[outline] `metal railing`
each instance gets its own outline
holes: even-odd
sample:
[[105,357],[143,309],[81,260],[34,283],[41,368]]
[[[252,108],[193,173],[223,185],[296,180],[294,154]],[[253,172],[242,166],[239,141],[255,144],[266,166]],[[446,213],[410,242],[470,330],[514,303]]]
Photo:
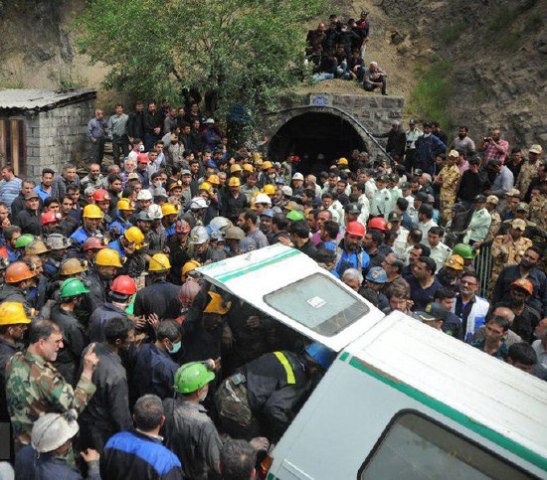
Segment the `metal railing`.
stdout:
[[479,278],[479,295],[485,297],[487,296],[487,292],[492,289],[490,286],[490,282],[492,271],[493,261],[491,253],[491,244],[490,242],[481,246],[478,254],[474,260],[474,264],[475,270]]

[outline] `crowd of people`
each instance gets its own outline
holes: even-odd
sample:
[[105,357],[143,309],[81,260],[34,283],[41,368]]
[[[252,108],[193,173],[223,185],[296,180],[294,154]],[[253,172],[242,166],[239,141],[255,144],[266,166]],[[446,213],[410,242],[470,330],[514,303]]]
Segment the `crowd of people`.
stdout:
[[329,16],[328,28],[324,23],[320,23],[317,28],[308,32],[307,37],[306,63],[312,67],[312,77],[315,82],[336,78],[356,81],[367,91],[379,90],[383,96],[388,94],[386,85],[387,75],[375,61],[369,62],[368,67],[365,62],[365,55],[370,38],[370,24],[368,11],[362,11],[359,20],[351,18],[344,22],[335,13]]
[[[19,478],[128,478],[251,479],[258,460],[278,441],[335,356],[319,343],[311,343],[245,302],[211,286],[196,272],[197,267],[279,243],[303,253],[385,313],[397,310],[542,379],[547,379],[547,282],[543,263],[546,233],[546,167],[540,145],[511,148],[498,128],[474,142],[463,125],[451,142],[437,123],[409,121],[408,131],[395,121],[386,137],[388,158],[371,159],[365,151],[331,159],[330,168],[316,176],[301,171],[300,156],[291,153],[282,163],[268,160],[263,145],[245,145],[231,150],[225,132],[194,103],[181,108],[139,102],[129,116],[119,104],[107,121],[99,109],[87,128],[93,157],[84,174],[68,163],[59,172],[45,168],[38,182],[17,177],[10,166],[2,167],[0,189],[0,421],[9,426],[11,437],[10,459]],[[491,273],[473,260],[481,249],[491,249]],[[114,163],[107,166],[103,158],[106,139],[112,141]],[[478,291],[484,274],[491,275],[490,290]]]

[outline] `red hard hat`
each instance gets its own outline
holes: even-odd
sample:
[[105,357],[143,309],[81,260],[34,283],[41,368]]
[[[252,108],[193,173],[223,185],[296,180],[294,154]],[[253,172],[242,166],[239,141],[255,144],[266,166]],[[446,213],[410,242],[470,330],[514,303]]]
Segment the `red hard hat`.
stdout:
[[111,198],[109,193],[104,189],[97,189],[93,194],[93,199],[95,202],[99,202],[108,200],[108,202]]
[[346,229],[346,233],[357,236],[362,237],[366,236],[365,235],[365,228],[363,224],[357,221],[352,221],[347,224]]
[[119,294],[126,295],[131,295],[135,294],[137,290],[135,281],[131,277],[127,275],[120,275],[114,279],[111,285],[111,291]]
[[44,213],[43,213],[41,218],[41,222],[42,226],[44,226],[48,224],[57,222],[61,219],[57,216],[57,213],[53,211],[48,211]]
[[144,153],[139,153],[137,157],[137,162],[149,162],[149,158],[148,154]]
[[374,229],[384,231],[388,230],[387,229],[387,224],[386,220],[382,217],[375,217],[371,219],[370,219],[368,223],[368,228],[370,229]]
[[82,250],[85,252],[89,250],[95,249],[99,250],[107,247],[104,241],[104,240],[98,237],[90,237],[83,242]]

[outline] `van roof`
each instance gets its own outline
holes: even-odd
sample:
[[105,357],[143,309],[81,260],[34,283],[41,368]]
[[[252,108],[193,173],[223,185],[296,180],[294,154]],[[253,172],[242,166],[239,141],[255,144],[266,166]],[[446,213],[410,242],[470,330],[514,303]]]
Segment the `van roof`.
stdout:
[[439,331],[396,311],[377,324],[346,348],[340,359],[395,388],[533,463],[543,468],[547,468],[547,387],[546,383]]

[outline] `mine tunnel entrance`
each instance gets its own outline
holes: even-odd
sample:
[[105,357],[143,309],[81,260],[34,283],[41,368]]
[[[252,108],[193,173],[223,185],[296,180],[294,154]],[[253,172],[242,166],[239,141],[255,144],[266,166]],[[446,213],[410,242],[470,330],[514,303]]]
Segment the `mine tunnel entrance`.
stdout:
[[299,155],[302,161],[298,170],[305,174],[310,173],[315,174],[328,169],[335,159],[344,156],[348,157],[354,149],[367,151],[366,143],[354,126],[342,117],[331,113],[307,112],[292,118],[282,125],[272,138],[269,147],[268,158],[273,161],[282,161],[291,153]]

